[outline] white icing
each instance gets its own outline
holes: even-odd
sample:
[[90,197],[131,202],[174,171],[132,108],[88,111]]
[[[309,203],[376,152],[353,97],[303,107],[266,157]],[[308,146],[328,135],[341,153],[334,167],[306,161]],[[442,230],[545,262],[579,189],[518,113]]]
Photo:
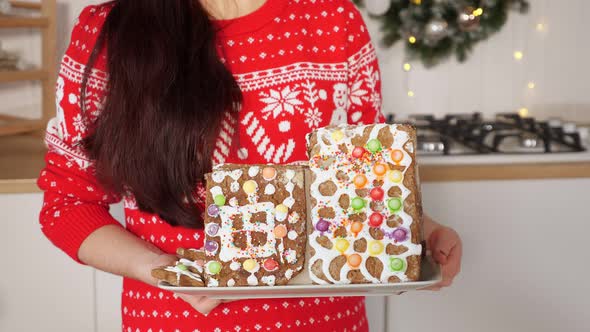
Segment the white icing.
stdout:
[[275,210],[275,217],[277,221],[281,222],[287,219],[288,215],[288,213],[280,212],[276,212]]
[[252,286],[256,286],[258,285],[258,281],[257,277],[253,274],[251,274],[247,279],[247,281],[248,285]]
[[240,269],[241,265],[239,262],[235,261],[233,261],[230,265],[230,269],[234,271],[236,271]]
[[285,276],[287,279],[291,279],[293,275],[294,271],[291,269],[287,269],[285,272]]
[[212,173],[212,180],[216,183],[221,183],[225,177],[225,176],[224,172],[218,172],[216,171]]
[[292,224],[298,223],[300,219],[300,215],[297,212],[293,211],[288,217],[288,222]]
[[288,232],[288,238],[291,240],[295,240],[298,236],[297,232],[293,230],[292,230]]
[[[340,208],[338,200],[342,194],[347,193],[351,198],[356,197],[355,188],[352,184],[348,186],[338,186],[337,191],[333,196],[325,197],[319,193],[319,184],[331,179],[338,184],[336,174],[339,170],[347,174],[351,180],[358,173],[353,168],[353,163],[336,161],[326,169],[317,167],[313,162],[313,158],[318,156],[311,156],[310,169],[315,174],[316,180],[310,185],[310,194],[317,200],[317,204],[311,208],[311,215],[314,231],[308,236],[308,245],[312,246],[316,253],[308,263],[311,280],[319,284],[326,284],[327,282],[313,274],[311,268],[318,259],[322,260],[322,271],[330,283],[350,283],[346,276],[351,269],[347,263],[341,268],[339,281],[335,280],[329,272],[329,266],[333,259],[341,255],[339,251],[322,247],[317,241],[318,237],[324,235],[314,229],[319,219],[319,209],[323,206],[333,206],[336,214],[333,220],[335,224],[334,228],[341,225],[341,222],[347,219],[352,210],[344,211]],[[358,135],[362,135],[365,127],[360,126],[348,129],[346,125],[342,125],[337,128],[328,129],[324,128],[317,130],[319,150],[322,156],[342,155],[338,145],[345,144],[350,152],[354,147],[350,139]],[[397,125],[378,124],[371,130],[368,140],[376,139],[380,130],[388,126],[394,138],[391,148],[403,151],[403,158],[398,164],[405,167],[404,176],[413,159],[403,148],[407,143],[411,143],[408,133],[398,129]],[[395,276],[404,282],[408,280],[405,271],[393,272],[389,267],[389,256],[384,250],[381,254],[373,257],[380,259],[383,264],[384,268],[380,278],[373,277],[368,271],[365,264],[370,256],[368,252],[358,253],[362,258],[363,263],[359,268],[363,276],[368,280],[374,283],[383,283],[388,281],[389,277]],[[403,220],[403,227],[408,230],[408,239],[396,245],[403,245],[409,249],[404,254],[394,256],[407,261],[408,256],[420,255],[422,250],[421,245],[412,243],[410,227],[413,222],[412,217],[402,210],[396,214]],[[346,225],[350,246],[344,254],[348,255],[354,253],[353,242],[357,239],[364,238],[368,241],[373,239],[369,233],[369,227],[364,227],[356,237],[350,232],[350,225]],[[391,187],[399,186],[404,201],[412,192],[401,183],[394,183],[385,176],[382,188],[386,193]],[[335,130],[344,130],[345,138],[337,142],[333,140],[331,133]],[[390,153],[382,153],[380,162],[395,164]],[[376,180],[376,175],[370,171],[365,173],[369,184]],[[385,220],[381,228],[386,232],[392,232],[395,228],[388,227]],[[383,241],[384,246],[394,242],[386,237]],[[385,219],[392,213],[386,208],[383,212]],[[370,198],[368,198],[366,212],[370,212],[369,206]]]
[[220,195],[223,195],[223,191],[221,187],[217,186],[210,188],[210,191],[213,197]]
[[235,280],[233,279],[229,279],[227,282],[227,286],[230,287],[236,286],[235,285]]
[[240,187],[238,182],[233,182],[230,184],[230,188],[231,192],[235,192],[239,191]]
[[265,188],[264,194],[265,193],[267,195],[271,195],[275,193],[276,191],[276,189],[274,185],[269,183]]
[[229,201],[229,205],[233,207],[237,207],[238,205],[238,199],[236,197],[232,197]]
[[219,284],[218,280],[214,279],[215,278],[210,278],[208,281],[208,282],[207,286],[210,287],[218,287],[219,285]]
[[248,173],[249,177],[253,178],[254,177],[259,173],[260,168],[257,166],[253,166],[249,168]]
[[297,259],[296,255],[296,251],[295,251],[291,249],[287,249],[284,251],[285,259],[289,264],[293,264],[295,263]]
[[261,281],[269,286],[274,286],[275,284],[276,277],[272,275],[270,276],[263,276],[261,279]]

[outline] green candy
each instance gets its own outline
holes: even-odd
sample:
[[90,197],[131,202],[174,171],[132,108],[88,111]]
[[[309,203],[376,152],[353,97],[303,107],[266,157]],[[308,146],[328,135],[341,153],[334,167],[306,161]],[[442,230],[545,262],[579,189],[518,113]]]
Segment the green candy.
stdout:
[[392,198],[394,199],[390,199],[387,204],[389,209],[393,212],[396,212],[400,210],[402,206],[402,202],[401,199],[397,198]]
[[354,210],[360,210],[364,208],[366,204],[365,200],[359,197],[355,197],[352,201],[351,205]]
[[182,271],[188,271],[188,267],[183,264],[179,264],[181,263],[177,264],[177,268]]
[[226,202],[226,199],[224,195],[217,195],[214,197],[214,201],[215,205],[220,206],[224,206]]
[[382,146],[381,142],[377,139],[373,139],[367,142],[367,148],[370,152],[375,153],[379,152],[382,150]]
[[218,262],[214,261],[209,263],[208,268],[211,274],[218,274],[221,270],[221,264]]
[[392,271],[397,272],[404,270],[405,266],[405,261],[399,258],[391,258],[390,260],[390,264],[389,264]]

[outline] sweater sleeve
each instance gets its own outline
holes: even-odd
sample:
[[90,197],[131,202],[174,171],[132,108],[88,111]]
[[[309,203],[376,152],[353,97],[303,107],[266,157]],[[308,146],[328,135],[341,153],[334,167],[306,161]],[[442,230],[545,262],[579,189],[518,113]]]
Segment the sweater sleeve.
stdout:
[[106,13],[104,6],[89,6],[82,11],[73,29],[70,44],[62,60],[56,87],[56,99],[57,115],[47,123],[45,142],[48,150],[45,157],[46,164],[37,181],[37,185],[44,193],[43,205],[39,217],[42,231],[50,241],[79,263],[78,251],[82,243],[92,232],[105,225],[121,225],[109,214],[109,205],[121,200],[121,196],[105,191],[96,179],[93,163],[79,143],[87,134],[87,125],[96,118],[100,109],[106,87],[106,73],[97,68],[104,65],[104,55],[101,55],[89,78],[85,103],[87,117],[82,116],[80,104],[80,91],[83,72],[98,35]]
[[385,121],[382,111],[382,100],[380,71],[376,51],[372,42],[367,28],[362,16],[358,10],[350,0],[345,0],[345,8],[347,32],[348,73],[348,91],[349,95],[348,106],[348,120],[349,124],[364,124],[381,123]]

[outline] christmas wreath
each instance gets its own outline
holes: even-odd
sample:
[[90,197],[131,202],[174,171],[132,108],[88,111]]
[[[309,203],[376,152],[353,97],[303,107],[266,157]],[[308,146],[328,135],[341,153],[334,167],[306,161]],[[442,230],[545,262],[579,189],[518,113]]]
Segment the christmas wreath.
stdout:
[[465,61],[476,43],[486,39],[492,34],[500,30],[505,23],[510,11],[514,10],[524,14],[528,11],[529,4],[527,0],[352,0],[360,7],[365,7],[371,17],[380,21],[383,34],[382,45],[389,47],[401,40],[405,42],[408,59],[418,59],[428,67],[436,65],[454,53],[459,62]]

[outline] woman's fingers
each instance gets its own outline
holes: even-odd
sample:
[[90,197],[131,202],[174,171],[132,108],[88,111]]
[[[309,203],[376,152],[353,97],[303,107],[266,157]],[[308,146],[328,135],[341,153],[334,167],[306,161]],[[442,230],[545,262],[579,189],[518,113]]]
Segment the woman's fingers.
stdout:
[[196,310],[202,314],[207,315],[221,303],[221,300],[216,300],[210,299],[206,297],[199,297],[183,294],[177,294],[177,296],[183,300],[188,303]]

